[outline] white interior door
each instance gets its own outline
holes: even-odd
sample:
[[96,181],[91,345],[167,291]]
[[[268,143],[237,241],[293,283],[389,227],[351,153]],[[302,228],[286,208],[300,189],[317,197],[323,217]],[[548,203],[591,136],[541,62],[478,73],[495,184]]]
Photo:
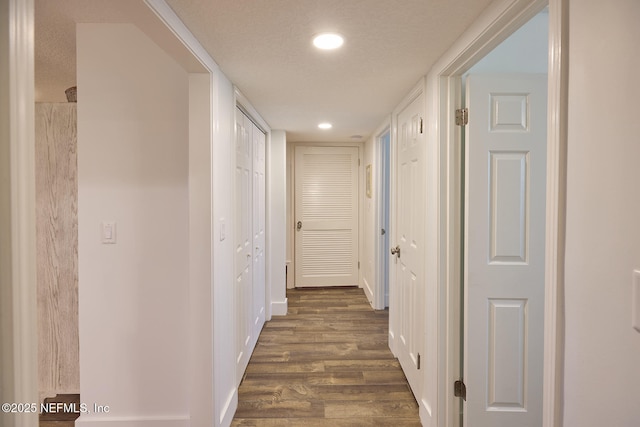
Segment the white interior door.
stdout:
[[340,286],[358,286],[358,147],[328,147],[296,146],[295,151],[295,283],[296,287]]
[[470,75],[467,80],[467,104],[469,111],[467,134],[465,278],[464,365],[467,399],[464,405],[464,421],[466,426],[494,427],[498,426],[539,427],[542,423],[544,281],[546,162],[546,130],[547,84],[546,75]]
[[236,370],[238,381],[242,376],[250,358],[252,330],[251,317],[253,302],[253,256],[252,215],[253,211],[252,182],[253,170],[251,123],[241,111],[236,109],[236,140],[235,207],[236,227],[234,235],[235,239],[235,294],[236,356]]
[[253,240],[254,257],[253,258],[253,309],[252,314],[253,341],[257,340],[265,321],[265,307],[266,303],[265,292],[265,185],[265,154],[266,136],[255,124],[251,123],[252,129],[253,153]]
[[424,228],[425,216],[424,153],[425,137],[422,122],[424,99],[421,94],[397,115],[397,159],[395,187],[395,221],[394,240],[396,246],[393,250],[394,255],[395,285],[391,290],[390,311],[392,322],[390,326],[395,341],[392,345],[415,396],[420,396],[422,385],[422,377],[419,373],[420,365],[422,337],[425,331],[422,301],[424,293]]

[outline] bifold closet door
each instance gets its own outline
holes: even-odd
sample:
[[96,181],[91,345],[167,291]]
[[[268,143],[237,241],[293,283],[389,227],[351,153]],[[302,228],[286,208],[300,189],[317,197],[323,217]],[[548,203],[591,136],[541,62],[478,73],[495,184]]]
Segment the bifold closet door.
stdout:
[[238,108],[236,112],[236,137],[235,208],[235,263],[236,353],[236,367],[238,382],[243,375],[265,320],[265,191],[265,167],[266,135]]

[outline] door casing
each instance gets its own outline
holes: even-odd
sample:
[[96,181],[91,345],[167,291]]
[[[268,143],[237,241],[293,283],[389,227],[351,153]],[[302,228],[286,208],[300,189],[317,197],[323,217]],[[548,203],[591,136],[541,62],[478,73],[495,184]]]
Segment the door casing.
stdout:
[[[427,110],[436,112],[428,132],[428,140],[437,142],[428,148],[427,156],[433,156],[439,160],[427,190],[436,192],[438,199],[436,217],[442,219],[427,223],[427,236],[431,232],[437,235],[437,270],[430,278],[437,282],[434,294],[427,294],[427,299],[433,297],[439,302],[437,334],[438,347],[436,368],[439,373],[437,385],[424,390],[425,396],[435,393],[446,398],[438,400],[437,426],[459,426],[460,399],[453,396],[453,383],[460,375],[460,289],[462,257],[459,248],[461,232],[461,155],[460,148],[461,133],[454,120],[455,108],[462,108],[461,75],[496,46],[546,6],[549,11],[548,131],[545,260],[545,342],[543,400],[543,427],[562,426],[562,340],[563,314],[562,301],[564,250],[563,244],[565,208],[567,128],[568,0],[512,0],[492,4],[476,21],[447,54],[436,63],[427,79]],[[432,412],[418,399],[422,423],[431,422]]]

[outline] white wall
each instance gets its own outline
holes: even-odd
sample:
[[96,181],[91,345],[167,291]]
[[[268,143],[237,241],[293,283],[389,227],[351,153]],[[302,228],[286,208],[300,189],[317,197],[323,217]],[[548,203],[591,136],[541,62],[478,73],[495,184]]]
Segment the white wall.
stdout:
[[[102,426],[187,426],[189,413],[188,374],[188,288],[189,284],[188,191],[189,82],[187,73],[135,27],[129,24],[78,24],[77,29],[78,126],[78,154],[80,387],[83,402],[110,406],[109,414],[84,414],[77,425],[93,425],[103,419]],[[104,219],[117,221],[117,244],[100,244],[101,223]]]
[[214,269],[213,282],[213,304],[214,324],[213,333],[215,389],[214,394],[215,425],[230,425],[237,406],[237,393],[235,373],[235,329],[231,320],[236,318],[234,308],[234,250],[233,246],[234,214],[234,187],[235,151],[234,138],[235,102],[233,85],[219,69],[212,72],[212,155],[211,166],[213,173],[213,264]]
[[[376,242],[379,235],[376,231],[376,217],[378,189],[376,187],[377,181],[375,177],[380,171],[376,161],[376,133],[365,142],[363,152],[362,168],[365,174],[364,178],[365,182],[361,195],[364,210],[363,215],[364,219],[363,234],[361,238],[362,242],[363,251],[360,257],[361,262],[362,280],[362,286],[370,304],[374,305],[374,300],[376,281],[376,271],[377,267],[376,256]],[[371,189],[371,198],[367,197],[366,192],[366,169],[369,164],[372,168]]]
[[[361,196],[362,200],[364,224],[363,229],[363,251],[361,255],[362,275],[362,286],[369,301],[374,309],[384,309],[386,303],[384,295],[376,295],[377,292],[385,293],[382,277],[378,277],[379,273],[378,247],[381,241],[380,229],[382,225],[378,223],[378,207],[382,191],[379,187],[381,182],[382,162],[380,155],[379,137],[385,132],[390,130],[390,121],[385,121],[363,145],[363,166],[364,182]],[[371,199],[366,196],[366,166],[371,164]],[[387,229],[387,234],[391,231]]]
[[285,269],[286,263],[286,244],[287,238],[286,215],[287,208],[286,191],[287,169],[286,132],[271,130],[267,148],[267,192],[267,214],[268,232],[267,239],[268,243],[267,260],[267,304],[270,308],[267,313],[269,321],[271,315],[283,315],[287,314],[286,279]]
[[631,328],[631,297],[632,269],[640,269],[640,170],[638,166],[640,125],[635,108],[624,103],[640,94],[637,84],[640,59],[638,54],[640,3],[636,0],[585,1],[570,2],[569,99],[566,262],[565,267],[566,326],[564,416],[564,426],[609,426],[632,427],[640,425],[640,405],[638,390],[640,382],[640,334]]
[[213,273],[212,240],[212,208],[211,103],[211,78],[209,73],[189,75],[189,317],[189,356],[190,380],[189,405],[191,425],[214,426],[214,415],[213,328]]
[[287,288],[294,288],[294,235],[293,231],[294,203],[293,197],[294,193],[294,181],[293,177],[294,169],[293,165],[294,161],[294,147],[292,142],[286,142],[286,225],[286,252],[287,274],[286,280],[287,282]]

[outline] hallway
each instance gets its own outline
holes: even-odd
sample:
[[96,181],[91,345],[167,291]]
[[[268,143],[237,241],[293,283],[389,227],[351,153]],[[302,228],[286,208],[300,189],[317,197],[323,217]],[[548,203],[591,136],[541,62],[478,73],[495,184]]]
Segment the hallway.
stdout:
[[362,289],[354,288],[288,289],[289,308],[287,317],[275,317],[265,324],[239,390],[239,403],[232,426],[420,426],[418,407],[399,365],[388,348],[388,311],[375,311],[371,309]]

